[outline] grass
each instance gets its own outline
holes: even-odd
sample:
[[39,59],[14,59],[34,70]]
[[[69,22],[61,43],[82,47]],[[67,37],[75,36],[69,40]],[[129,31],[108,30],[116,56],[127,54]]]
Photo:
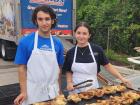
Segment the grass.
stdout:
[[119,54],[115,52],[114,51],[109,49],[108,52],[106,50],[105,53],[106,55],[109,59],[110,60],[122,63],[126,64],[130,64],[127,59],[129,56],[124,54]]

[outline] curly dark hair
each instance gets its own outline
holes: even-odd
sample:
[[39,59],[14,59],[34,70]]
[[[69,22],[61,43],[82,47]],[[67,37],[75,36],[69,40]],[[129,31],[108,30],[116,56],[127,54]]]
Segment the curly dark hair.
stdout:
[[54,24],[52,24],[51,28],[54,28],[55,27],[57,22],[56,15],[53,9],[47,5],[41,5],[37,7],[36,7],[34,11],[33,12],[32,17],[32,21],[38,28],[37,21],[37,13],[40,11],[42,11],[50,15],[51,19],[54,20]]

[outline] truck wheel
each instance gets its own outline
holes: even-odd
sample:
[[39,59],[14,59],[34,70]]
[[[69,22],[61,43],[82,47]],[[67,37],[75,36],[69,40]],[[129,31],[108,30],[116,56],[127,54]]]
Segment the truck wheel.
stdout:
[[4,60],[7,60],[7,54],[6,50],[7,44],[6,46],[6,41],[2,41],[1,47],[1,51],[2,57]]
[[9,41],[2,40],[1,45],[1,54],[3,59],[6,60],[13,60],[15,56],[16,48],[13,44],[13,42],[9,42]]
[[2,43],[0,39],[0,57],[2,57],[2,53],[1,48]]

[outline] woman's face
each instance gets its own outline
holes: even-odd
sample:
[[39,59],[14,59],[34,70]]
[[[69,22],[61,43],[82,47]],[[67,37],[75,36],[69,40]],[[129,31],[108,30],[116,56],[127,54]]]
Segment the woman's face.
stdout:
[[75,33],[76,41],[77,39],[77,44],[81,44],[82,45],[87,44],[88,41],[90,37],[89,31],[86,27],[82,26],[81,26],[78,28],[77,29]]

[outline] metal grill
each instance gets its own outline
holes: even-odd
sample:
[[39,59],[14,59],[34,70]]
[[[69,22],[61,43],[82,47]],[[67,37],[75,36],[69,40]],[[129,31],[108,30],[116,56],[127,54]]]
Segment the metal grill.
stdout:
[[[92,99],[84,100],[81,101],[77,103],[72,102],[68,102],[68,104],[66,105],[82,105],[89,104],[97,102],[97,100],[102,100],[109,99],[110,96],[120,96],[121,94],[122,93],[118,92],[113,94],[104,95],[101,97],[93,97]],[[131,104],[132,105],[140,105],[140,99]]]

